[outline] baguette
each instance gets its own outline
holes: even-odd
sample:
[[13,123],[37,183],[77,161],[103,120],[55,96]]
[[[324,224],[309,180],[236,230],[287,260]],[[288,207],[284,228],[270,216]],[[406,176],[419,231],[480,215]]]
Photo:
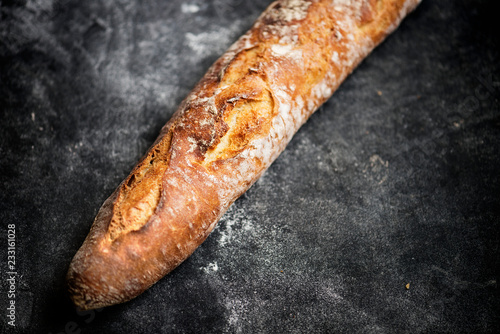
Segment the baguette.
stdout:
[[69,295],[80,309],[98,308],[127,301],[137,296],[179,265],[205,240],[228,207],[253,184],[279,155],[296,132],[315,110],[329,98],[344,79],[371,50],[396,28],[402,19],[417,6],[420,0],[284,0],[273,2],[257,20],[251,29],[229,48],[225,54],[215,62],[164,127],[156,141],[129,175],[103,204],[85,241],[71,262],[67,276]]

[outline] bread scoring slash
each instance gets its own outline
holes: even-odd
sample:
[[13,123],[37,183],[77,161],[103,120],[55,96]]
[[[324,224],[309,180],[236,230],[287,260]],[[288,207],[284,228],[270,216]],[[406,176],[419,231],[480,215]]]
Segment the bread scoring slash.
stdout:
[[329,98],[349,73],[390,33],[396,28],[404,17],[417,6],[420,0],[280,0],[272,3],[257,20],[251,29],[236,42],[215,62],[165,126],[152,146],[131,173],[103,204],[85,241],[71,262],[67,276],[68,287],[71,299],[81,309],[98,308],[128,301],[144,291],[184,261],[205,240],[228,207],[253,184],[279,155],[296,132],[315,110]]

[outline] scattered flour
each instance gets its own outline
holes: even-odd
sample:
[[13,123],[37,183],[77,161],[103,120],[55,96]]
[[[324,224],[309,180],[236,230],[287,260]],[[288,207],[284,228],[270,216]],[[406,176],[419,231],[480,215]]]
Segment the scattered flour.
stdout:
[[248,301],[244,301],[237,299],[227,300],[225,305],[230,314],[229,315],[229,325],[232,331],[236,333],[241,333],[242,331],[240,317],[240,313],[241,315],[246,314],[249,303]]
[[204,267],[200,267],[200,269],[206,272],[206,273],[217,272],[219,268],[217,262],[212,262],[214,263],[209,263],[208,265]]
[[220,229],[220,237],[218,242],[221,247],[225,246],[235,238],[238,233],[237,231],[233,233],[233,226],[241,223],[241,229],[248,231],[252,231],[254,227],[252,221],[247,218],[247,212],[243,209],[236,208],[233,204],[224,216],[222,224],[217,225],[216,229]]
[[192,4],[184,3],[181,5],[181,9],[182,13],[184,13],[188,14],[197,13],[200,9],[200,7],[196,4]]
[[223,53],[237,36],[237,32],[239,32],[242,21],[235,21],[229,28],[220,28],[216,30],[198,33],[198,34],[187,32],[185,35],[186,42],[190,49],[194,51],[199,56],[204,56],[216,54],[219,55]]

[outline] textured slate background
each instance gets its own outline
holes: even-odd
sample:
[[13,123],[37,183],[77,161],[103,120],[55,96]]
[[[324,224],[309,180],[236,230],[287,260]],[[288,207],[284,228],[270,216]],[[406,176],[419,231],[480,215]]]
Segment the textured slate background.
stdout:
[[[207,241],[180,267],[134,301],[95,312],[78,314],[65,297],[64,278],[69,262],[85,238],[97,210],[143,154],[179,104],[210,65],[237,37],[247,30],[269,1],[216,0],[208,1],[95,1],[57,0],[51,1],[1,0],[0,5],[0,219],[2,226],[0,245],[1,292],[0,301],[2,333],[160,333],[292,333],[357,332],[361,333],[492,332],[499,327],[499,301],[498,288],[499,246],[500,78],[498,24],[492,0],[425,1],[354,73],[300,131],[267,173],[229,210]],[[17,224],[17,315],[15,331],[7,325],[6,224]]]

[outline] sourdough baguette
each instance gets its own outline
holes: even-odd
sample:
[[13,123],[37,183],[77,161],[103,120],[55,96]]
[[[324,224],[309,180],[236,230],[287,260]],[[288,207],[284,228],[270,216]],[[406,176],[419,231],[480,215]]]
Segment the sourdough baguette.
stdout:
[[67,276],[69,292],[74,304],[83,309],[97,308],[127,301],[137,296],[185,260],[207,237],[229,206],[252,185],[278,156],[299,128],[318,107],[328,99],[344,79],[369,52],[384,39],[421,0],[284,0],[272,3],[249,30],[212,66],[161,131],[159,137],[131,173],[103,204],[86,239],[71,263]]

